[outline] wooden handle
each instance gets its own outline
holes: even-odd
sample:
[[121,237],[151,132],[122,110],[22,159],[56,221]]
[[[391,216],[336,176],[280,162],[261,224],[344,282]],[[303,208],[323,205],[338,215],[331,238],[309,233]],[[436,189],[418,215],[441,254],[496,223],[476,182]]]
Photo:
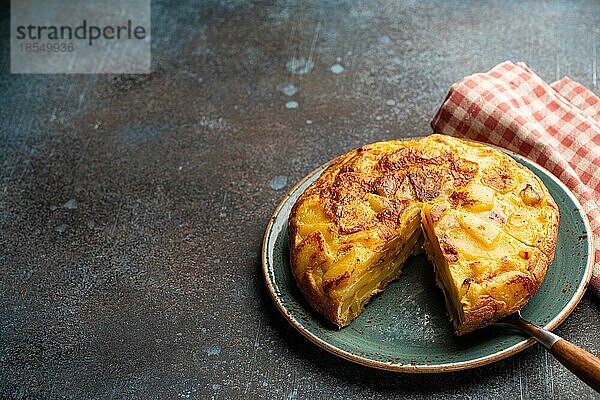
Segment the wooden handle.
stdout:
[[561,338],[551,347],[550,351],[563,365],[598,392],[600,392],[600,358],[573,344]]

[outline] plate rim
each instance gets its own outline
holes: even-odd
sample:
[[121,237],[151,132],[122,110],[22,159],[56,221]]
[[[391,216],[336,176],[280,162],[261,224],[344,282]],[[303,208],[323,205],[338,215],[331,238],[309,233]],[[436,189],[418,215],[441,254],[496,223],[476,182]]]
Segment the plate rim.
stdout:
[[[269,240],[273,231],[273,226],[282,208],[294,192],[317,172],[325,170],[335,159],[335,158],[320,165],[305,176],[292,187],[278,204],[268,221],[263,239],[261,256],[263,277],[270,295],[278,310],[290,324],[306,338],[319,347],[337,356],[355,363],[378,369],[397,372],[414,373],[435,373],[456,371],[474,368],[489,364],[507,358],[524,350],[536,342],[533,338],[526,339],[512,346],[489,355],[466,361],[452,362],[430,366],[409,364],[387,363],[362,357],[339,348],[318,337],[299,323],[280,300],[270,279],[267,255]],[[581,281],[574,294],[565,307],[544,328],[552,331],[561,324],[573,311],[585,293],[592,275],[594,258],[591,228],[589,221],[580,203],[569,188],[553,174],[548,170],[532,160],[505,148],[469,139],[460,139],[471,142],[482,144],[499,150],[515,158],[525,160],[545,173],[557,184],[561,187],[577,207],[577,211],[582,218],[588,238],[588,254],[584,277]],[[404,137],[389,140],[415,140],[424,136]]]

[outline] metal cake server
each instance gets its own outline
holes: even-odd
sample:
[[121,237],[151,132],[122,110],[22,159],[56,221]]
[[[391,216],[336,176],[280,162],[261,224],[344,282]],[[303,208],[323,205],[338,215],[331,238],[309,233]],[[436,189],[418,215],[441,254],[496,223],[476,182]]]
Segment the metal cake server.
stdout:
[[529,335],[544,346],[551,354],[567,368],[596,391],[600,393],[600,358],[577,346],[555,334],[536,325],[522,318],[520,311],[518,311],[493,324],[495,326],[515,328]]

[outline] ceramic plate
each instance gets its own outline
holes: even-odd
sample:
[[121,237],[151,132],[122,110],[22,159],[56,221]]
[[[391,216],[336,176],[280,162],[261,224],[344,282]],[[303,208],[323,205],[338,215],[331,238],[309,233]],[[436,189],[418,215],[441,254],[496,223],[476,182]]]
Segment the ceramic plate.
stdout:
[[[533,339],[528,340],[512,331],[499,328],[487,328],[459,337],[454,334],[446,315],[443,295],[434,282],[433,269],[424,256],[415,256],[409,259],[403,268],[403,275],[368,303],[363,313],[346,328],[338,330],[312,310],[297,288],[290,268],[287,223],[290,210],[299,196],[327,167],[329,163],[318,168],[296,185],[278,206],[268,224],[263,245],[263,270],[269,292],[281,313],[297,330],[318,346],[346,359],[369,366],[389,370],[408,372],[438,372],[458,370],[479,366],[505,358],[522,350],[533,344]],[[537,293],[521,311],[525,318],[548,329],[554,329],[569,315],[582,296],[591,276],[592,258],[590,228],[579,204],[572,194],[558,179],[538,165],[517,155],[508,153],[517,161],[532,170],[546,185],[559,207],[561,218],[554,261]]]

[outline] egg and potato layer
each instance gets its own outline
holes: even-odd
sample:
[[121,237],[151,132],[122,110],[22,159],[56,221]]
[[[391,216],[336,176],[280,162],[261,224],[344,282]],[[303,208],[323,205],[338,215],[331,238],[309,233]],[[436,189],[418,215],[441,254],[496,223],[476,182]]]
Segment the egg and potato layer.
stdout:
[[532,172],[501,152],[486,146],[442,135],[432,135],[417,140],[380,142],[363,146],[337,158],[299,198],[291,211],[289,225],[292,270],[298,286],[313,308],[338,327],[346,326],[359,315],[370,298],[384,289],[387,284],[400,276],[402,266],[410,255],[424,251],[434,266],[437,283],[444,293],[448,313],[459,335],[487,325],[521,308],[538,289],[553,258],[559,219],[558,208],[542,182]]

